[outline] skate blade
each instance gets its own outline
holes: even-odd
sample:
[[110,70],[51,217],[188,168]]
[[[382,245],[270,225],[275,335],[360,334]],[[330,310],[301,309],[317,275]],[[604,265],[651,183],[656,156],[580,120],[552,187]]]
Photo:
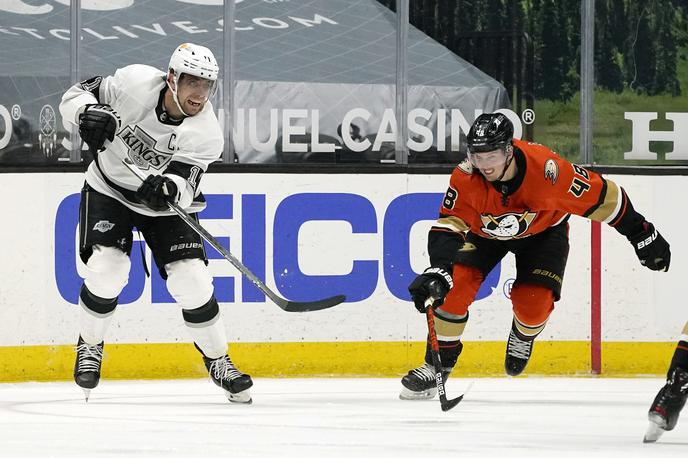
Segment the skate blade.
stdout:
[[88,403],[90,395],[91,389],[83,388],[82,389],[84,393],[85,401],[87,403]]
[[252,404],[252,400],[250,390],[245,390],[238,393],[232,393],[225,391],[226,396],[231,403],[244,404]]
[[666,420],[656,413],[651,412],[648,414],[649,424],[643,442],[648,443],[656,442],[666,430],[667,425]]
[[404,386],[398,397],[402,400],[426,400],[433,399],[437,393],[437,389],[435,388],[422,391],[419,392],[410,390]]
[[665,430],[655,423],[651,422],[649,424],[643,440],[644,443],[653,443],[657,441],[661,437]]

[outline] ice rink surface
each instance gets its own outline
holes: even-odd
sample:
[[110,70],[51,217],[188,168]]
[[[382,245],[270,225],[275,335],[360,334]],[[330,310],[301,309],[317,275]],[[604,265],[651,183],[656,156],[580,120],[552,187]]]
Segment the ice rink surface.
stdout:
[[688,457],[688,411],[684,411],[675,430],[664,434],[656,444],[643,444],[642,440],[647,424],[647,408],[663,383],[661,379],[564,378],[523,378],[450,379],[446,387],[450,398],[457,396],[473,381],[473,385],[462,403],[449,412],[442,412],[438,401],[399,401],[399,379],[255,379],[252,405],[229,404],[220,390],[205,379],[164,381],[102,381],[86,404],[81,391],[72,382],[0,384],[0,457],[124,457],[128,456],[175,457],[431,457],[646,457]]

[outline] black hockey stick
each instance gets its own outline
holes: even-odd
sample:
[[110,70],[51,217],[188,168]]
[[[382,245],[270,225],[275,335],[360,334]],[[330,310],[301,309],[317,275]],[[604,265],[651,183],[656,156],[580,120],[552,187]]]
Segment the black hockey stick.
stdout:
[[[435,379],[441,405],[442,411],[448,411],[461,402],[464,396],[463,394],[456,398],[452,399],[447,399],[442,372],[442,366],[439,354],[439,345],[435,329],[434,318],[434,310],[432,305],[436,299],[431,295],[425,302],[428,331],[431,349],[432,360],[435,371]],[[434,289],[431,283],[428,289]]]
[[[305,312],[321,310],[333,307],[345,301],[346,297],[343,295],[338,295],[316,301],[299,302],[287,300],[279,296],[274,292],[261,280],[257,277],[233,255],[224,247],[192,217],[178,205],[174,203],[168,203],[169,208],[173,211],[187,224],[214,248],[228,261],[255,285],[260,290],[282,309],[288,312]],[[129,158],[124,158],[122,161],[128,169],[143,181],[147,178],[143,173]]]

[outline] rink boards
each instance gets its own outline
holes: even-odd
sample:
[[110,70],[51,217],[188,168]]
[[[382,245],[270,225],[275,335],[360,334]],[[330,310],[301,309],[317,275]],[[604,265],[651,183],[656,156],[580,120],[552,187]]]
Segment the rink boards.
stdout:
[[[203,189],[210,203],[200,222],[267,284],[289,300],[312,300],[335,294],[346,294],[349,301],[330,310],[302,314],[286,313],[273,304],[216,254],[209,250],[210,266],[229,337],[231,354],[246,371],[265,376],[334,375],[393,376],[415,366],[422,359],[425,322],[408,300],[406,285],[427,265],[426,234],[435,217],[449,177],[445,175],[369,174],[216,174],[204,176]],[[0,380],[48,380],[69,378],[77,332],[75,301],[84,267],[76,254],[79,193],[84,177],[77,173],[54,174],[0,174],[2,189],[17,190],[0,228],[5,245],[0,266]],[[636,208],[655,224],[672,246],[672,265],[669,274],[653,273],[640,266],[629,243],[611,228],[602,227],[602,366],[604,375],[662,373],[688,314],[682,300],[687,269],[683,260],[685,216],[673,206],[686,187],[685,176],[610,176],[627,190]],[[203,374],[202,365],[186,334],[178,307],[174,304],[155,268],[150,279],[143,272],[139,236],[135,234],[130,279],[108,334],[105,375],[114,378],[192,377]],[[571,217],[571,249],[561,298],[543,334],[538,338],[528,374],[584,374],[590,372],[590,222],[578,217]],[[465,350],[459,361],[462,373],[473,376],[502,374],[505,343],[512,317],[508,293],[516,271],[511,255],[491,273],[473,306],[464,338]]]

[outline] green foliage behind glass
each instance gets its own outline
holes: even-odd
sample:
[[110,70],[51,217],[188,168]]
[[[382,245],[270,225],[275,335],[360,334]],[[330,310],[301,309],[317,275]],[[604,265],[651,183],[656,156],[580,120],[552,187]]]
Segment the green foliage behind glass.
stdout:
[[[474,32],[524,31],[529,35],[534,45],[534,89],[536,98],[542,100],[569,100],[578,89],[581,33],[580,18],[581,0],[411,0],[410,5],[410,23],[461,56],[458,38],[463,34]],[[680,95],[681,89],[677,74],[679,48],[688,45],[688,0],[595,0],[595,65],[597,85],[601,88],[615,93],[628,89],[640,94],[656,95],[661,94]],[[396,0],[378,0],[394,10]]]
[[[651,130],[673,130],[673,123],[664,119],[665,112],[686,112],[688,108],[688,100],[685,96],[677,97],[670,94],[651,95],[641,94],[627,88],[619,93],[596,89],[594,96],[593,143],[595,163],[605,165],[686,165],[686,161],[666,161],[664,154],[671,151],[672,145],[666,142],[651,142],[651,150],[657,153],[657,161],[624,160],[624,153],[631,150],[631,121],[624,119],[624,113],[630,111],[658,112],[658,119],[651,123]],[[537,116],[535,127],[535,139],[551,147],[570,160],[580,161],[579,144],[579,92],[569,101],[537,101],[535,109]],[[678,83],[683,94],[688,93],[688,46],[679,50],[680,59],[677,68]]]

